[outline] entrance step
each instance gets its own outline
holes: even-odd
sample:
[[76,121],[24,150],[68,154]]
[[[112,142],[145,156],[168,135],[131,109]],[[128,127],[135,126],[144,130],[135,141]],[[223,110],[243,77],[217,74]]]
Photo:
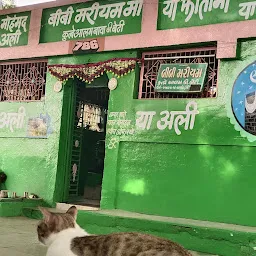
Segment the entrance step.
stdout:
[[42,199],[32,199],[22,198],[18,198],[12,199],[14,198],[1,198],[0,201],[0,217],[14,217],[21,216],[22,212],[22,209],[25,207],[35,207],[42,206],[44,203]]
[[[77,221],[79,225],[90,233],[97,234],[132,231],[148,233],[170,239],[179,243],[190,249],[192,251],[201,252],[197,254],[208,256],[212,255],[227,256],[252,256],[256,255],[256,227],[251,227],[221,223],[166,217],[148,215],[117,210],[97,210],[79,210]],[[42,218],[41,213],[36,209],[24,209],[23,214],[28,217],[33,218]],[[61,209],[59,204],[59,209],[55,209],[54,211],[64,212],[70,205],[67,205]]]
[[67,211],[70,207],[74,205],[76,206],[78,210],[85,211],[99,211],[99,207],[87,206],[81,205],[71,204],[61,203],[57,203],[56,205],[56,209],[63,211]]
[[[39,209],[34,207],[23,207],[22,210],[22,216],[32,219],[42,219],[42,215]],[[48,211],[55,212],[62,212],[60,211],[55,208],[46,208],[50,210]]]

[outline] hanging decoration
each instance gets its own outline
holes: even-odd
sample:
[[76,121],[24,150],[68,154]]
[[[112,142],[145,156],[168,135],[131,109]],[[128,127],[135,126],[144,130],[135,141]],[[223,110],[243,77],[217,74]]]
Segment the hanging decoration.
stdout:
[[116,59],[112,59],[102,62],[96,63],[92,63],[81,65],[68,65],[64,64],[48,65],[48,69],[51,74],[61,81],[65,81],[71,78],[77,77],[77,78],[90,84],[97,78],[101,76],[104,72],[108,73],[108,72],[118,77],[120,77],[129,73],[135,69],[136,63],[140,63],[140,60],[136,58],[126,58],[120,59],[114,58]]

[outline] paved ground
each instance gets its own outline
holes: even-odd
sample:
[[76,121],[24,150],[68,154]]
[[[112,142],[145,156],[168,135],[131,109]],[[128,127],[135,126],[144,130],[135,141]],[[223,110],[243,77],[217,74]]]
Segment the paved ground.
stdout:
[[37,239],[36,226],[39,220],[34,220],[26,218],[20,217],[16,218],[0,218],[0,255],[3,256],[46,256],[46,247],[40,244]]
[[36,234],[36,226],[39,221],[20,217],[21,218],[0,218],[0,255],[9,256],[46,256],[46,248],[38,242]]

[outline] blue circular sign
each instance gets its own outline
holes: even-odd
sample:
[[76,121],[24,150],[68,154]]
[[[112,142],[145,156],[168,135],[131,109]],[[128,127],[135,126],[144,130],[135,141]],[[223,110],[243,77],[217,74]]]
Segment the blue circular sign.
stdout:
[[240,73],[235,82],[233,87],[232,94],[232,100],[231,102],[232,106],[232,110],[235,117],[240,126],[247,132],[253,135],[256,135],[256,61],[248,66]]

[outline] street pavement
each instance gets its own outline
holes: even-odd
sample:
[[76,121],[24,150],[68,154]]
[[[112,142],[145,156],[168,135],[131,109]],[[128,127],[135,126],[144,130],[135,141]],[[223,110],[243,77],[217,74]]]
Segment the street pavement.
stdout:
[[40,244],[37,239],[36,228],[38,220],[33,220],[21,217],[16,218],[0,218],[0,255],[3,256],[46,256],[46,247]]

